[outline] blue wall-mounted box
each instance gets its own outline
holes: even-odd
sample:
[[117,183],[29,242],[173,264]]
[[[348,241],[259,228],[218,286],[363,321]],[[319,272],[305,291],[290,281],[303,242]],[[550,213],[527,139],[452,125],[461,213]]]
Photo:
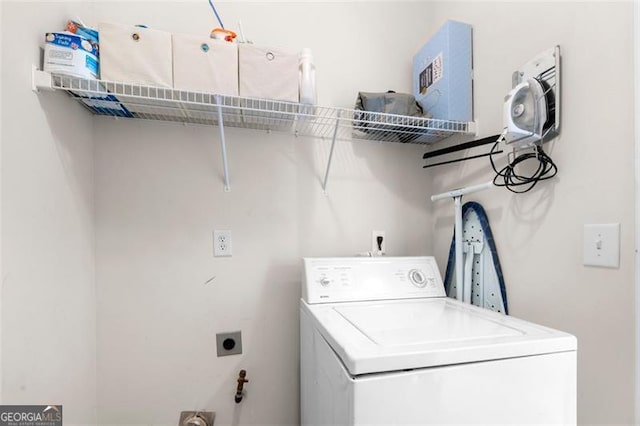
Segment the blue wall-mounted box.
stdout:
[[438,30],[413,58],[413,93],[417,101],[422,105],[423,109],[437,119],[468,121],[473,121],[473,90],[472,45],[472,28],[469,24],[449,20]]

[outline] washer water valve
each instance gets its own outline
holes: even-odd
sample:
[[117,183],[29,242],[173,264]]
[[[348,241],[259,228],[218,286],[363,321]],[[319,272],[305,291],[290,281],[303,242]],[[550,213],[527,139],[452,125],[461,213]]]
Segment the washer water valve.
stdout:
[[240,370],[238,379],[237,380],[237,388],[235,396],[235,401],[236,403],[240,403],[242,401],[243,397],[243,391],[244,383],[246,383],[249,381],[245,378],[246,376],[246,370],[242,369],[244,370]]

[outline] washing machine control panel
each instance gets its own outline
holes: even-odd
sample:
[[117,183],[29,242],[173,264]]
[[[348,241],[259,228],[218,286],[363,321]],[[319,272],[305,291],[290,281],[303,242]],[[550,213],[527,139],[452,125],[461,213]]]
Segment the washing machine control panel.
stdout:
[[441,276],[434,257],[360,257],[356,258],[304,258],[303,299],[308,303],[325,303],[346,301],[377,300],[432,297],[445,297],[445,292]]

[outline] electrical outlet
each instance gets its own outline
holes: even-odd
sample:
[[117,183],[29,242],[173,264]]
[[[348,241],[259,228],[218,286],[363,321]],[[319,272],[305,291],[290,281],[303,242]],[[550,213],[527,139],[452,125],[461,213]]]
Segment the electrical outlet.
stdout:
[[214,256],[219,257],[232,256],[232,245],[231,230],[215,230],[213,234],[214,246]]
[[372,255],[386,255],[386,240],[385,231],[378,231],[374,230],[372,233],[372,252],[371,250]]

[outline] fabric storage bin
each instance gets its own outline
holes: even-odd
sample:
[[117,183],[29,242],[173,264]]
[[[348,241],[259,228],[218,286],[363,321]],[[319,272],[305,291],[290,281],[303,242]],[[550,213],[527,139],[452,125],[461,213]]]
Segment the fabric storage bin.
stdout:
[[174,88],[183,90],[212,93],[224,95],[238,96],[239,91],[238,84],[238,44],[212,39],[206,36],[183,34],[172,34]]
[[247,97],[295,102],[299,102],[299,77],[298,54],[276,49],[247,44],[239,44],[239,93],[241,97]]
[[103,23],[99,25],[100,49],[100,65],[101,79],[115,81],[134,83],[152,86],[167,87],[173,87],[173,79],[171,37],[171,33],[142,27],[126,26]]

